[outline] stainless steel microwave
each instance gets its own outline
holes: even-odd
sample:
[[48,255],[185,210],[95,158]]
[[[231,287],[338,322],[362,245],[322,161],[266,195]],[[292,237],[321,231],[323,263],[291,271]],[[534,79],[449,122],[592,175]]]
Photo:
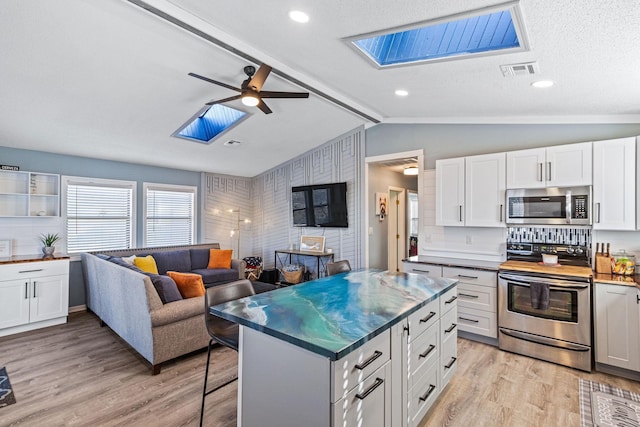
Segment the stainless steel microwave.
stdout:
[[507,224],[558,225],[566,224],[575,225],[592,225],[591,204],[591,198],[592,190],[590,186],[583,187],[555,187],[535,189],[510,189],[506,190]]

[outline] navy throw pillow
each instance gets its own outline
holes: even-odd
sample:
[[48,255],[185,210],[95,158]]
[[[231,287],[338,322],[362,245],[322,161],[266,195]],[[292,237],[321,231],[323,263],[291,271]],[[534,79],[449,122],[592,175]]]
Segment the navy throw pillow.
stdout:
[[161,252],[151,253],[155,261],[160,275],[166,275],[167,271],[189,272],[192,268],[189,250],[179,250],[167,252]]
[[174,280],[171,277],[162,275],[148,274],[151,279],[154,286],[163,304],[166,304],[170,302],[181,300],[183,299]]

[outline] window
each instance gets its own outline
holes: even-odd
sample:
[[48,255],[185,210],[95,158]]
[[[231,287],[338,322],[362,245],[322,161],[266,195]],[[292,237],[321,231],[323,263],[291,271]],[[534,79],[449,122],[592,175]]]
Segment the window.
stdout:
[[195,211],[196,187],[159,184],[144,183],[145,204],[144,233],[145,246],[150,247],[193,244],[195,235]]
[[215,104],[211,106],[206,106],[197,113],[171,135],[173,136],[207,144],[211,143],[214,139],[239,123],[247,117],[247,113],[236,109],[219,104]]
[[135,212],[136,182],[64,176],[63,181],[63,214],[66,226],[67,253],[71,253],[115,249],[125,249],[135,247]]

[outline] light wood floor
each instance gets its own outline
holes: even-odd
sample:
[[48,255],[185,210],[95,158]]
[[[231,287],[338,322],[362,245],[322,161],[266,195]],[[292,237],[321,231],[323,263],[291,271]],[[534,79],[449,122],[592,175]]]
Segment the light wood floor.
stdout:
[[[163,366],[161,374],[153,376],[140,357],[107,328],[100,328],[95,317],[87,312],[70,315],[68,324],[13,336],[0,338],[0,367],[6,366],[17,400],[16,404],[0,409],[0,426],[196,426],[198,422],[206,351],[192,354]],[[583,377],[640,393],[640,383],[599,373],[591,374],[504,352],[490,346],[459,338],[457,372],[421,426],[579,426],[578,378]],[[208,396],[205,417],[205,426],[236,426],[236,382]],[[213,354],[214,362],[210,385],[236,372],[237,354],[225,348],[217,348]]]

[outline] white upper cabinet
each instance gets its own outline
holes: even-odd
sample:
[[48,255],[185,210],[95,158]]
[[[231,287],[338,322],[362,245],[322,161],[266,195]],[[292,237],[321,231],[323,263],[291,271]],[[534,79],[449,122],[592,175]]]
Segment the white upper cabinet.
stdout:
[[450,159],[436,160],[436,224],[442,226],[464,226],[464,212],[465,158],[454,158]]
[[570,144],[536,149],[532,149],[507,152],[507,188],[531,188],[554,187],[583,186],[592,185],[592,142]]
[[464,158],[445,159],[436,161],[436,225],[447,226],[504,227],[505,173],[505,153],[496,153],[485,155],[471,156]]
[[636,230],[636,193],[637,189],[636,174],[636,137],[629,137],[614,140],[598,141],[593,143],[593,228],[605,230]]
[[465,226],[492,227],[505,227],[504,209],[506,184],[506,161],[505,152],[467,157],[465,161]]

